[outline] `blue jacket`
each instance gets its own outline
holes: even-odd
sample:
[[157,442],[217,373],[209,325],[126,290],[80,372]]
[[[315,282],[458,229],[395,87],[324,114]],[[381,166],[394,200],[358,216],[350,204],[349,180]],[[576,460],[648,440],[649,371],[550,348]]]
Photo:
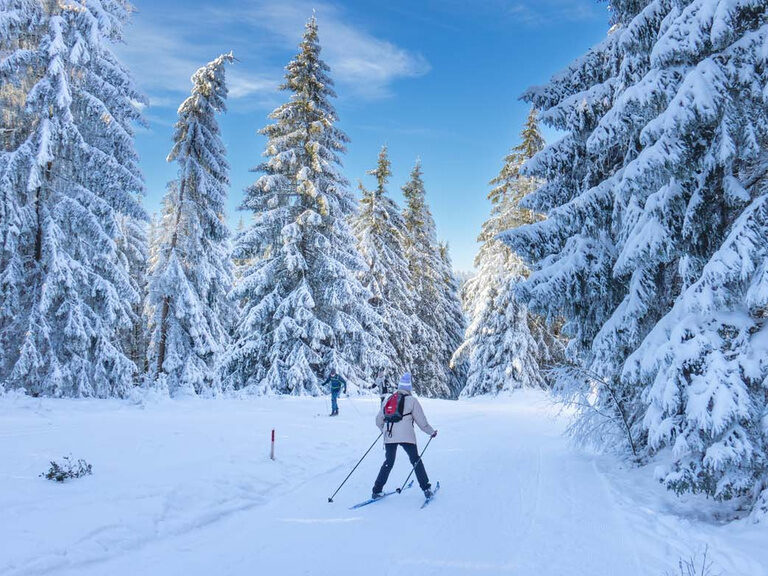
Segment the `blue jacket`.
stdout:
[[348,392],[347,391],[347,384],[344,378],[343,378],[337,374],[333,376],[329,376],[326,380],[322,385],[324,387],[330,384],[330,389],[331,393],[338,393],[343,389],[344,393]]

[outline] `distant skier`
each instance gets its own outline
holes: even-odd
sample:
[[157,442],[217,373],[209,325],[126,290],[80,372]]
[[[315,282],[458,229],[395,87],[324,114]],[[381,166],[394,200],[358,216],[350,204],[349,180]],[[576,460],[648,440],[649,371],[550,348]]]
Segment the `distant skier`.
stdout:
[[335,369],[331,369],[328,377],[322,385],[323,387],[330,386],[332,409],[330,416],[337,416],[339,412],[337,399],[341,392],[347,393],[347,383],[344,378],[337,374]]
[[414,421],[421,430],[432,437],[437,436],[437,431],[428,423],[421,406],[417,399],[412,396],[412,382],[410,373],[404,373],[400,380],[397,391],[383,404],[376,417],[376,425],[383,431],[385,446],[385,460],[381,468],[372,490],[372,498],[378,498],[382,496],[382,492],[395,461],[396,453],[398,445],[404,449],[414,467],[415,473],[420,486],[424,493],[426,498],[431,498],[432,494],[431,486],[423,463],[419,458],[414,427]]
[[374,388],[378,391],[382,405],[386,398],[388,390],[385,371],[382,368],[377,374],[374,380]]

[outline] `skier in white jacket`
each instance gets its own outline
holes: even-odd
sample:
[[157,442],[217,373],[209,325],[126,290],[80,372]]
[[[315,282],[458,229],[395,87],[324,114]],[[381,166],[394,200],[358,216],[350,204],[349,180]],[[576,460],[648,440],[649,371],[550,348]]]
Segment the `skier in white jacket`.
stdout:
[[[412,382],[410,373],[404,373],[400,380],[396,394],[383,404],[376,417],[376,425],[383,432],[385,445],[385,460],[381,468],[372,490],[372,498],[378,498],[382,496],[382,492],[395,461],[397,447],[401,446],[407,454],[414,468],[415,474],[421,488],[428,499],[432,496],[431,486],[423,463],[419,458],[414,427],[414,422],[424,432],[432,437],[437,436],[437,431],[429,423],[418,400],[412,396]],[[396,422],[387,422],[385,418],[388,407],[400,401],[402,396],[402,419]]]

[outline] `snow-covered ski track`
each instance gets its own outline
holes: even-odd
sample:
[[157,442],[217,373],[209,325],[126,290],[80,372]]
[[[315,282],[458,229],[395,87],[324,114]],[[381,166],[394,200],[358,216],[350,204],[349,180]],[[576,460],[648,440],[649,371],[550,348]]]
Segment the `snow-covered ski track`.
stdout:
[[[344,399],[339,418],[314,419],[325,400],[293,398],[228,399],[149,403],[139,406],[113,401],[34,400],[16,397],[0,398],[0,436],[14,439],[0,444],[1,575],[126,576],[138,573],[249,576],[257,565],[260,573],[379,576],[410,573],[445,576],[481,573],[544,576],[655,576],[673,572],[680,557],[700,553],[706,545],[718,571],[728,575],[768,576],[765,527],[742,521],[724,525],[711,521],[711,503],[698,499],[678,500],[653,481],[649,470],[631,470],[612,458],[587,456],[574,450],[562,435],[565,424],[541,393],[519,393],[511,398],[454,402],[424,400],[425,412],[440,433],[423,459],[429,476],[451,487],[421,514],[419,492],[411,489],[381,505],[349,510],[358,495],[369,492],[384,457],[383,448],[374,448],[330,505],[326,500],[378,433],[372,422],[380,400]],[[38,478],[50,460],[69,454],[93,464],[93,476],[60,485]],[[392,491],[409,473],[411,465],[401,451],[385,490]],[[393,537],[399,546],[391,562],[373,562],[381,557]],[[268,459],[271,428],[276,428],[276,461]]]

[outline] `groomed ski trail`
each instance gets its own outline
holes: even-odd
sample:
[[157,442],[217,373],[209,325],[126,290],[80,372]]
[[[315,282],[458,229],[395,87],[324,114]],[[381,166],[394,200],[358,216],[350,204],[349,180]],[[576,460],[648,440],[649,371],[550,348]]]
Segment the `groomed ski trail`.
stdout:
[[[423,402],[429,420],[441,432],[423,457],[430,479],[443,485],[439,499],[420,512],[423,496],[417,487],[360,510],[347,509],[368,496],[384,452],[376,446],[331,504],[326,500],[377,435],[373,422],[379,399],[342,401],[339,418],[314,419],[323,399],[261,398],[160,402],[139,407],[119,402],[0,399],[0,436],[13,440],[0,445],[0,506],[8,519],[0,529],[0,575],[127,576],[135,573],[234,576],[267,573],[287,575],[400,575],[509,574],[539,576],[661,576],[675,571],[678,558],[700,553],[706,545],[718,571],[731,575],[768,576],[768,554],[764,549],[765,528],[744,521],[722,526],[698,517],[702,500],[679,501],[649,479],[650,470],[628,470],[614,458],[589,456],[574,449],[562,434],[565,423],[542,393],[524,392],[510,398]],[[60,486],[36,478],[50,459],[71,453],[94,464],[94,476]],[[400,450],[386,489],[398,487],[411,468],[406,455]],[[268,460],[269,430],[277,428],[277,461]],[[428,439],[418,432],[421,447]]]

